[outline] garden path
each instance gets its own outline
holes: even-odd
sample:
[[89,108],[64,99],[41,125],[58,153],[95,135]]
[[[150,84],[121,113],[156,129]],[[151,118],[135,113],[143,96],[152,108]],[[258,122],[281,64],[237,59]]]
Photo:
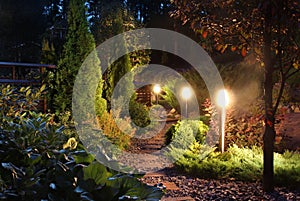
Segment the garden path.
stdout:
[[154,137],[143,139],[133,138],[131,142],[131,146],[129,150],[129,151],[133,153],[151,153],[162,149],[165,145],[166,138],[165,134],[171,126],[177,122],[177,120],[175,119],[167,119],[166,123],[164,127],[158,134],[153,136]]
[[[164,147],[166,142],[166,138],[165,134],[171,126],[177,122],[177,119],[167,119],[166,123],[163,129],[156,135],[151,138],[147,139],[141,139],[133,138],[132,143],[131,141],[131,146],[128,151],[133,153],[146,154],[150,154],[156,151],[160,150]],[[164,188],[168,191],[175,192],[179,191],[180,189],[174,181],[169,181],[164,177],[167,177],[166,174],[172,172],[172,166],[163,170],[146,174],[141,180],[149,185]],[[191,197],[186,195],[182,197],[179,193],[178,195],[165,195],[162,199],[162,201],[192,201],[195,200]],[[159,162],[162,164],[155,164],[155,162],[152,158],[144,159],[149,161],[149,166],[155,166],[160,167],[164,162]]]
[[[163,128],[157,133],[151,133],[150,131],[150,135],[149,137],[144,139],[140,138],[132,138],[130,147],[127,150],[127,152],[135,154],[143,155],[143,156],[140,160],[136,160],[136,158],[124,158],[125,161],[130,162],[131,166],[143,172],[147,172],[155,170],[159,170],[163,168],[171,165],[170,161],[166,158],[161,157],[161,152],[160,152],[165,146],[166,138],[165,134],[172,125],[178,121],[176,120],[170,119],[168,120],[167,120]],[[164,123],[162,122],[157,122],[160,123]],[[147,164],[146,166],[144,165]]]

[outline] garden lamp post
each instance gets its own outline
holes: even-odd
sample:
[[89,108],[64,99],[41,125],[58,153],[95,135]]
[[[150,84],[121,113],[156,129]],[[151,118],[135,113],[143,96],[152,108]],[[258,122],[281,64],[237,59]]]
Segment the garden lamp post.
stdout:
[[217,95],[217,103],[220,107],[221,109],[221,134],[220,138],[219,147],[222,153],[224,152],[225,142],[225,129],[226,111],[226,107],[227,107],[229,103],[229,99],[227,91],[224,89],[223,89],[219,91]]
[[188,103],[187,105],[188,100],[191,96],[192,93],[190,88],[189,87],[185,87],[182,89],[182,93],[181,94],[183,98],[185,101],[185,108],[186,116],[188,119]]
[[158,104],[158,95],[161,91],[161,88],[159,84],[155,84],[153,88],[153,90],[156,95],[156,104]]

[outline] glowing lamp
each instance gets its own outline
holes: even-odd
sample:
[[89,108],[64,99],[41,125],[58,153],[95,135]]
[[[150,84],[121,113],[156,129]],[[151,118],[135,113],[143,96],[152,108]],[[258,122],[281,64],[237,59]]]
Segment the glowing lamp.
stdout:
[[161,88],[159,84],[155,84],[153,88],[153,92],[156,94],[159,94],[161,92]]
[[181,94],[183,99],[185,99],[185,108],[186,116],[188,119],[188,105],[187,103],[189,98],[191,97],[192,93],[191,89],[188,87],[184,87],[182,90]]
[[182,97],[186,100],[190,98],[192,93],[190,88],[188,87],[184,87],[182,90]]
[[228,106],[229,102],[229,97],[227,91],[224,89],[223,89],[219,91],[217,95],[217,103],[219,106],[224,108],[224,107]]
[[159,84],[155,84],[153,88],[153,91],[156,95],[156,104],[158,104],[158,95],[161,91],[161,88]]

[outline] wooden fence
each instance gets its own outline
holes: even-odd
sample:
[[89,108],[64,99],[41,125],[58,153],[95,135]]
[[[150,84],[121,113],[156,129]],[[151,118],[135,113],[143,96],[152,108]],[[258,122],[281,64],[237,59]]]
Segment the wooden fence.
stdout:
[[[5,62],[0,62],[0,84],[8,84],[18,86],[30,86],[41,87],[44,82],[44,78],[45,70],[48,69],[54,69],[57,67],[54,65],[41,64],[29,63]],[[44,96],[42,100],[40,100],[41,106],[41,108],[45,113],[47,109],[47,103],[46,96]]]

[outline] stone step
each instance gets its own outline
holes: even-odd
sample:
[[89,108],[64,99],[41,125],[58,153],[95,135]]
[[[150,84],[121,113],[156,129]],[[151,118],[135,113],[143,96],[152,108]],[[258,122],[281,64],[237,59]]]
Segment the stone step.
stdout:
[[195,200],[191,197],[189,196],[187,197],[165,197],[164,199],[164,197],[160,200],[163,201],[193,201]]
[[164,144],[165,140],[165,138],[157,138],[152,140],[151,139],[150,143],[155,143]]
[[[179,190],[179,187],[173,182],[164,181],[160,182],[166,187],[166,190],[169,190],[174,191]],[[147,183],[147,185],[154,186],[158,183]]]
[[[165,186],[166,186],[166,189],[169,190],[179,190],[179,187],[173,182],[165,181],[160,182]],[[143,176],[144,178],[151,177],[162,177],[166,175],[162,172],[150,172],[152,173],[147,173]],[[148,183],[148,185],[154,186],[154,185],[158,183]]]
[[146,144],[148,145],[143,145],[145,146],[141,147],[141,149],[152,150],[160,150],[162,146],[163,145],[157,144]]
[[[194,201],[194,199],[192,197],[188,196],[184,197],[162,197],[161,201]],[[165,187],[166,185],[166,190],[176,191],[181,189],[173,182],[163,181],[161,182]],[[163,172],[157,171],[159,172],[150,172],[146,173],[143,177],[145,178],[150,177],[163,177],[167,175]],[[148,183],[148,185],[154,186],[155,184]]]
[[163,140],[158,140],[160,139],[157,140],[153,140],[149,141],[146,143],[145,144],[145,145],[152,144],[157,144],[164,145],[165,144]]
[[170,190],[174,191],[179,190],[179,187],[173,182],[163,181],[162,183],[165,187],[166,185],[166,189],[168,190]]

